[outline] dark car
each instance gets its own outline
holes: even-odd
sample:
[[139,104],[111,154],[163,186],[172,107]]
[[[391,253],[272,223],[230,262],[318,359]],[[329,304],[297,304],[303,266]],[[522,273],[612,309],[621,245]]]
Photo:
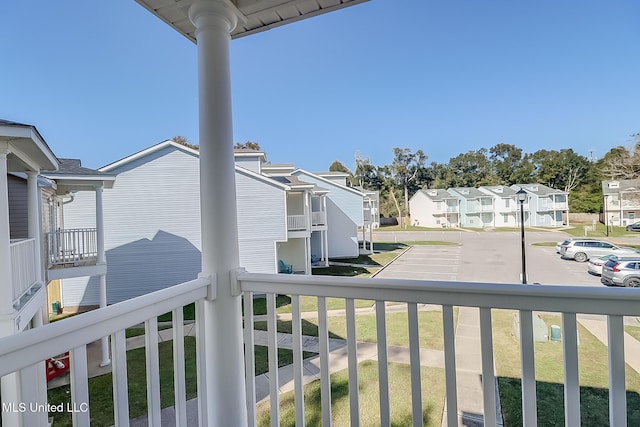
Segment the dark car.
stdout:
[[635,222],[637,223],[630,224],[626,226],[626,231],[640,232],[640,222]]

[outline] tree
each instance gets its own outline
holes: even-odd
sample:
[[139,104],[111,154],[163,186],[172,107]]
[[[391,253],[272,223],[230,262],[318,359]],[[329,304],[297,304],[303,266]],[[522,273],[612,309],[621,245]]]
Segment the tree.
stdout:
[[341,162],[338,160],[334,160],[329,167],[329,171],[336,172],[342,172],[347,173],[351,175],[351,171]]
[[530,158],[535,170],[534,176],[535,180],[552,188],[561,189],[568,192],[580,185],[584,182],[588,171],[592,165],[587,158],[576,153],[571,149],[562,149],[558,151],[552,150],[539,150],[532,154]]
[[352,186],[354,181],[354,177],[352,173],[343,163],[338,160],[334,160],[329,167],[329,171],[332,172],[342,172],[348,174],[347,181],[346,179],[347,183],[348,186]]
[[239,150],[248,150],[261,151],[261,148],[258,142],[248,141],[244,142],[246,143],[242,143],[238,142],[234,144],[234,149]]
[[486,155],[487,151],[484,147],[476,151],[471,150],[466,153],[462,154],[450,159],[448,164],[449,170],[450,187],[476,187],[484,185],[494,185],[498,183],[498,178],[493,174],[491,166]]
[[419,169],[423,167],[427,157],[425,153],[421,150],[417,150],[414,154],[409,148],[398,148],[393,148],[394,157],[390,169],[391,175],[397,183],[404,191],[405,210],[408,210],[409,188],[409,184],[416,179]]
[[489,149],[489,157],[493,173],[497,179],[499,184],[506,185],[511,185],[517,183],[530,182],[533,174],[533,166],[528,160],[528,156],[523,156],[522,149],[518,148],[515,145],[500,143]]
[[174,142],[187,147],[195,150],[199,150],[199,146],[198,145],[194,145],[189,143],[186,137],[178,135],[179,136],[174,136],[171,140]]
[[383,187],[384,177],[380,169],[373,165],[368,157],[366,158],[361,158],[359,152],[356,152],[355,157],[355,166],[353,184],[369,190],[379,190]]

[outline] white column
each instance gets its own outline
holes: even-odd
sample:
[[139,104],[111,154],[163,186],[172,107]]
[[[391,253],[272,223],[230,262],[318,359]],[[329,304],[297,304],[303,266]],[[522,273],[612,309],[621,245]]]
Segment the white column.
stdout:
[[27,207],[28,215],[28,236],[35,240],[35,245],[36,249],[34,262],[38,265],[36,278],[38,281],[42,281],[42,259],[41,254],[42,252],[41,227],[40,223],[39,194],[37,182],[39,172],[33,171],[27,171],[27,185],[28,203]]
[[329,256],[328,237],[328,230],[325,230],[324,233],[324,244],[326,252],[325,253],[325,266],[329,266]]
[[230,272],[238,268],[239,262],[233,141],[229,52],[230,33],[236,26],[237,18],[222,2],[214,1],[198,1],[189,8],[189,16],[196,29],[195,33],[198,49],[199,114],[201,227],[202,245],[202,271],[204,275],[215,275],[217,279],[217,295],[215,300],[204,302],[205,353],[206,357],[202,364],[204,375],[204,387],[200,394],[201,414],[206,413],[207,419],[201,420],[201,425],[212,426],[247,426],[242,329],[241,297],[232,295],[231,289]]
[[[8,172],[7,161],[8,150],[0,147],[0,270],[2,273],[0,276],[0,315],[13,313],[13,290],[11,266],[10,243],[9,212],[8,187],[7,172]],[[0,331],[0,336],[7,335]]]
[[[10,315],[13,311],[13,289],[11,269],[10,246],[9,209],[7,172],[8,172],[7,161],[8,149],[6,145],[0,148],[0,273],[0,315]],[[20,380],[19,373],[12,373],[1,378],[0,392],[4,403],[17,405],[20,401]],[[2,425],[11,426],[21,426],[21,420],[19,412],[2,411]],[[11,335],[14,331],[14,320],[9,317],[5,320],[0,320],[0,337]]]
[[[96,265],[105,265],[106,263],[105,247],[104,242],[104,226],[103,203],[103,186],[97,186],[95,190],[95,196],[96,204],[95,208],[96,214],[96,234],[97,260]],[[107,306],[106,274],[99,275],[99,303],[101,309]],[[102,358],[100,366],[104,367],[110,364],[109,343],[109,337],[108,336],[101,338],[101,348]]]

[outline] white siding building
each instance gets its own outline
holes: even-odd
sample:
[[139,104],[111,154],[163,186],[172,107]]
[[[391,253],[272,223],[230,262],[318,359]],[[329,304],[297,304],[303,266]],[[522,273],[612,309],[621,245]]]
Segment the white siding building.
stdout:
[[299,168],[291,173],[304,181],[312,183],[329,191],[326,196],[326,209],[328,228],[328,254],[329,258],[352,257],[357,257],[359,254],[358,227],[364,227],[364,209],[363,204],[364,194],[359,191],[344,185],[344,178],[336,177],[334,173],[323,177],[318,173],[312,173]]
[[409,201],[410,216],[412,225],[424,227],[435,228],[443,227],[447,228],[454,227],[459,227],[459,199],[453,196],[444,189],[427,189],[417,191]]
[[[170,141],[166,141],[99,169],[117,176],[115,187],[104,192],[105,249],[109,266],[107,274],[107,297],[110,304],[174,285],[196,277],[201,268],[201,258],[198,151]],[[287,240],[286,209],[286,192],[288,187],[239,165],[236,169],[236,182],[241,265],[250,272],[277,273],[277,242]],[[97,289],[88,278],[64,279],[62,286],[63,304],[67,306],[97,305]],[[65,206],[65,227],[95,227],[94,215],[88,214],[95,205],[93,194],[78,194],[73,201]]]

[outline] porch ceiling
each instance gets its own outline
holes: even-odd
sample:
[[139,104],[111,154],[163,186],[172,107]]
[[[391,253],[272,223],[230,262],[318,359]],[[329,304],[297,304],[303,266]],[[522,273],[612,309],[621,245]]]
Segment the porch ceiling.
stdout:
[[[266,30],[283,25],[357,4],[368,0],[228,0],[229,7],[234,8],[239,17],[238,25],[231,35],[234,39]],[[190,21],[187,14],[189,6],[195,2],[191,0],[135,0],[141,5],[190,40],[195,42],[195,28]]]

